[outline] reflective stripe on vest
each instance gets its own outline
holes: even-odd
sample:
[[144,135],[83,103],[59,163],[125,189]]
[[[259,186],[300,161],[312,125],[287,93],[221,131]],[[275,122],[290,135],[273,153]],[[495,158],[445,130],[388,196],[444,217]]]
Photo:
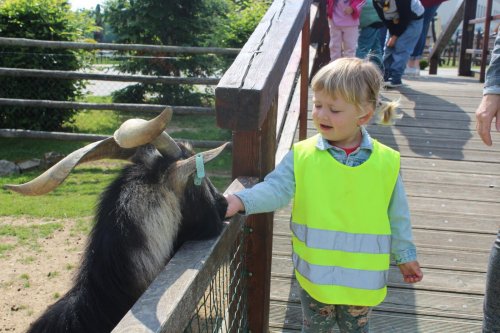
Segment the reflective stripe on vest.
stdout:
[[399,154],[374,140],[372,153],[369,159],[359,166],[351,167],[342,164],[334,159],[329,152],[316,149],[318,135],[294,145],[294,166],[296,185],[291,227],[293,234],[293,256],[296,276],[299,283],[312,297],[323,303],[373,306],[382,302],[386,294],[386,284],[390,259],[390,225],[387,212],[391,197],[399,172]]

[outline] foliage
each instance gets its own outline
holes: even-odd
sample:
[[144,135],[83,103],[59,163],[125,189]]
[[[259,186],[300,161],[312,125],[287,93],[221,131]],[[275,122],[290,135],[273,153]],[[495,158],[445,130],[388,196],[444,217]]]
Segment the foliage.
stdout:
[[217,34],[212,35],[210,42],[217,46],[240,48],[245,44],[249,37],[253,32],[272,2],[271,0],[256,0],[252,1],[248,0],[240,1],[234,0],[230,5],[230,9],[227,13],[226,23]]
[[419,66],[420,70],[425,70],[429,64],[429,62],[425,59],[421,59],[419,62]]
[[[105,19],[117,36],[116,42],[161,45],[190,46],[237,47],[243,45],[253,31],[270,1],[259,0],[249,1],[227,0],[193,0],[180,3],[160,0],[108,0]],[[121,70],[133,73],[168,76],[192,76],[207,77],[221,74],[232,60],[222,56],[177,54],[162,53],[156,55],[162,57],[154,59],[137,57],[122,65]],[[142,90],[137,86],[126,89],[114,96],[115,102],[135,102],[148,101],[159,104],[194,105],[212,105],[212,89],[196,90],[193,86],[151,85],[141,84]]]
[[[0,34],[4,37],[24,38],[57,41],[74,41],[93,31],[94,27],[89,17],[71,11],[70,6],[66,0],[7,0],[0,3]],[[76,51],[55,48],[51,49],[43,49],[32,47],[0,47],[0,67],[36,69],[76,70],[84,66],[81,59]],[[72,80],[37,78],[9,77],[0,77],[0,96],[21,99],[63,100],[70,101],[78,97],[82,86],[80,82]],[[63,122],[69,120],[76,111],[71,109],[62,109],[13,107],[0,107],[0,127],[9,128],[20,128],[38,130],[58,130]]]

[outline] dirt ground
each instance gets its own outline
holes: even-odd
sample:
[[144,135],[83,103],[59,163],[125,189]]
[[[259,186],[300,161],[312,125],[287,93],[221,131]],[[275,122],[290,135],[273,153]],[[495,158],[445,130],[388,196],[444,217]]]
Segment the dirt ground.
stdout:
[[[53,303],[69,289],[74,272],[79,265],[79,261],[86,241],[86,236],[81,233],[75,231],[75,221],[69,219],[61,220],[39,221],[35,219],[0,217],[0,225],[27,225],[39,223],[60,223],[63,227],[53,233],[51,237],[39,240],[40,247],[36,248],[29,246],[18,246],[13,250],[7,251],[0,259],[0,332],[25,332],[31,323],[40,316],[47,306]],[[16,240],[0,235],[0,245],[13,244]]]

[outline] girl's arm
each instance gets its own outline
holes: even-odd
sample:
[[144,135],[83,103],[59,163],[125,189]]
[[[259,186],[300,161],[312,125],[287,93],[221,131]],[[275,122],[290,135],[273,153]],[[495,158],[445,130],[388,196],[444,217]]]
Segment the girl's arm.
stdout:
[[284,206],[289,203],[294,194],[295,186],[293,160],[293,152],[291,149],[274,170],[265,177],[263,181],[251,188],[240,191],[232,195],[227,196],[228,204],[228,209],[226,213],[226,217],[230,217],[239,211],[243,211],[247,215],[266,212],[270,212]]
[[391,228],[391,252],[397,265],[398,264],[415,260],[416,260],[416,248],[412,240],[412,233],[409,208],[403,183],[400,175],[399,174],[390,202],[388,212]]
[[410,283],[418,282],[422,280],[423,274],[417,261],[416,248],[412,240],[412,232],[410,218],[409,208],[403,182],[399,174],[392,196],[389,207],[388,213],[391,225],[391,252],[397,265],[398,265],[405,282]]

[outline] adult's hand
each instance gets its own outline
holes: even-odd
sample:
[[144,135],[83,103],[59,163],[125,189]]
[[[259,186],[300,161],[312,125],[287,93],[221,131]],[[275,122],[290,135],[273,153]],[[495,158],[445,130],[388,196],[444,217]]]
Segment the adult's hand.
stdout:
[[496,119],[495,124],[496,130],[500,131],[500,94],[489,94],[483,96],[480,104],[475,113],[477,122],[476,127],[477,132],[481,138],[484,143],[489,146],[493,145],[492,144],[491,133],[491,125],[494,118]]

